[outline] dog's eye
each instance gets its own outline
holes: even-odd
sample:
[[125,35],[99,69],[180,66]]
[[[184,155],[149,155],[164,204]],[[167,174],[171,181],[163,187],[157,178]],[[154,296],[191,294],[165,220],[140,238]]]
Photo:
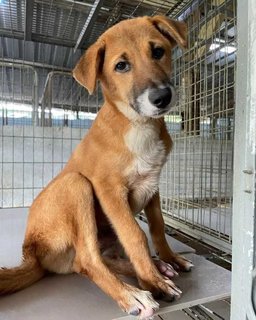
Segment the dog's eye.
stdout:
[[120,72],[124,72],[122,73],[129,71],[130,69],[130,64],[128,62],[124,61],[121,61],[117,63],[115,67],[115,71]]
[[156,48],[152,48],[152,57],[155,59],[160,60],[163,56],[165,52],[165,50],[161,47],[154,47]]

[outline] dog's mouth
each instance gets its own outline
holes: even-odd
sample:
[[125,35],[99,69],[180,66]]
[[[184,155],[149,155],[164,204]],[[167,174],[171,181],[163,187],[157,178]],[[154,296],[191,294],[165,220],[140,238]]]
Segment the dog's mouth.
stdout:
[[133,109],[140,115],[142,116],[154,118],[158,118],[162,117],[167,114],[170,110],[176,103],[176,95],[174,87],[171,85],[159,85],[161,86],[146,89],[136,98],[134,102],[130,104]]
[[161,110],[160,110],[155,114],[151,117],[157,117],[155,118],[163,116],[167,114],[168,114],[169,110],[170,112],[171,107],[168,107],[168,108]]

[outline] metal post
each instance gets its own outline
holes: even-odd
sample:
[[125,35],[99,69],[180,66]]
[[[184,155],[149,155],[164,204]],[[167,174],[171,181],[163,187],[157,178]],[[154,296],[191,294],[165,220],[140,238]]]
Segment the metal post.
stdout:
[[77,49],[81,48],[84,43],[85,40],[89,38],[91,31],[95,22],[100,9],[103,3],[103,0],[95,0],[88,17],[82,30],[79,36],[75,46],[74,48],[74,52],[76,52]]
[[33,16],[34,0],[26,0],[25,5],[25,23],[24,40],[27,41],[31,41],[32,37],[32,26]]
[[33,107],[32,122],[34,126],[37,126],[38,124],[38,114],[39,102],[38,85],[38,76],[37,72],[33,67],[34,73],[34,103]]
[[41,126],[45,126],[46,122],[45,121],[45,107],[48,107],[50,112],[49,114],[48,125],[51,126],[52,126],[51,112],[52,106],[52,89],[53,91],[52,84],[52,80],[55,75],[61,75],[73,77],[71,72],[63,71],[52,71],[47,74],[47,77],[45,82],[44,89],[41,100],[41,104],[42,108],[41,113]]
[[238,48],[237,65],[236,102],[234,160],[234,183],[233,220],[233,249],[231,319],[234,320],[256,320],[255,305],[255,285],[253,278],[256,260],[255,245],[256,228],[255,203],[255,182],[256,118],[256,58],[255,54],[256,50],[256,11],[255,0],[238,0],[238,21],[237,25],[238,35]]

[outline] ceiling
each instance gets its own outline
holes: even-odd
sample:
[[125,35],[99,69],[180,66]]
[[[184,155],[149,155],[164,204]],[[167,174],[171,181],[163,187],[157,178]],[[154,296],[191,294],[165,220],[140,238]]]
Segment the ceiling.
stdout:
[[[0,0],[0,102],[7,101],[34,104],[37,95],[39,104],[44,104],[46,108],[57,107],[59,108],[97,112],[102,100],[101,94],[92,97],[88,96],[87,92],[73,80],[70,72],[83,52],[110,26],[124,19],[145,15],[163,14],[173,18],[185,19],[189,25],[189,37],[190,47],[184,58],[189,69],[208,70],[208,75],[215,74],[214,64],[219,64],[216,68],[224,68],[226,64],[233,66],[228,73],[224,72],[224,76],[217,74],[216,82],[219,86],[228,77],[233,81],[233,69],[235,54],[226,54],[218,50],[212,50],[211,46],[217,38],[221,38],[220,49],[229,44],[233,46],[236,37],[234,0],[93,0],[82,1],[76,0]],[[35,89],[35,73],[38,78],[38,83]],[[211,75],[206,78],[211,82]],[[232,88],[229,90],[233,96]]]
[[[0,0],[0,81],[2,85],[0,89],[0,100],[5,101],[28,102],[33,100],[33,92],[32,87],[34,82],[32,69],[19,67],[31,64],[38,74],[38,86],[39,104],[43,101],[50,101],[45,95],[49,94],[47,74],[51,71],[57,71],[52,89],[53,106],[60,107],[85,109],[93,105],[92,111],[97,111],[97,106],[100,102],[101,97],[96,101],[92,98],[75,83],[66,76],[62,78],[59,72],[68,72],[72,69],[84,50],[91,44],[110,26],[124,19],[145,15],[163,14],[172,17],[177,17],[191,1],[187,0],[93,0],[82,1],[68,0]],[[61,91],[66,98],[61,99]]]
[[[0,33],[2,48],[2,56],[6,57],[18,58],[36,62],[43,62],[59,66],[66,67],[72,66],[71,56],[76,51],[80,49],[85,49],[97,39],[102,32],[112,25],[124,19],[145,15],[164,14],[174,17],[178,15],[191,0],[142,0],[138,1],[120,0],[90,0],[84,1],[62,0],[0,0]],[[38,44],[31,46],[26,44],[26,51],[22,50],[24,45],[23,40],[27,41],[31,41]],[[44,57],[40,56],[40,49],[44,48]],[[63,46],[65,50],[59,57],[58,49],[63,51]],[[8,38],[13,40],[11,47]],[[13,39],[22,40],[15,42]],[[61,50],[58,46],[62,46]]]

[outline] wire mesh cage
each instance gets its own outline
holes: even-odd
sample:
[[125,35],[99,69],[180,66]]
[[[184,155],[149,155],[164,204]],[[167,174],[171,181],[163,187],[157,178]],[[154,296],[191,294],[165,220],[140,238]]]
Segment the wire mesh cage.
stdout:
[[[176,107],[167,119],[167,124],[174,141],[174,146],[168,162],[162,174],[161,181],[162,208],[167,215],[166,221],[171,224],[180,227],[185,225],[188,232],[226,250],[231,250],[232,198],[233,152],[235,67],[236,57],[236,1],[198,1],[178,17],[186,18],[189,32],[189,48],[183,55],[179,49],[174,52],[173,71],[173,81],[179,89],[179,100]],[[172,220],[167,218],[172,216]]]
[[138,0],[134,1],[118,0],[77,1],[69,0],[37,0],[31,1],[1,0],[0,5],[0,130],[1,153],[0,157],[1,207],[29,206],[36,195],[63,167],[72,151],[91,124],[102,103],[103,98],[99,88],[94,96],[90,96],[72,77],[71,70],[84,51],[107,28],[121,20],[143,15],[163,14],[187,22],[189,46],[185,53],[176,48],[173,53],[173,80],[178,92],[177,105],[166,118],[166,123],[174,142],[174,147],[161,176],[160,183],[161,202],[166,222],[215,245],[220,245],[229,252],[231,246],[233,137],[234,125],[234,94],[236,51],[236,0]]

